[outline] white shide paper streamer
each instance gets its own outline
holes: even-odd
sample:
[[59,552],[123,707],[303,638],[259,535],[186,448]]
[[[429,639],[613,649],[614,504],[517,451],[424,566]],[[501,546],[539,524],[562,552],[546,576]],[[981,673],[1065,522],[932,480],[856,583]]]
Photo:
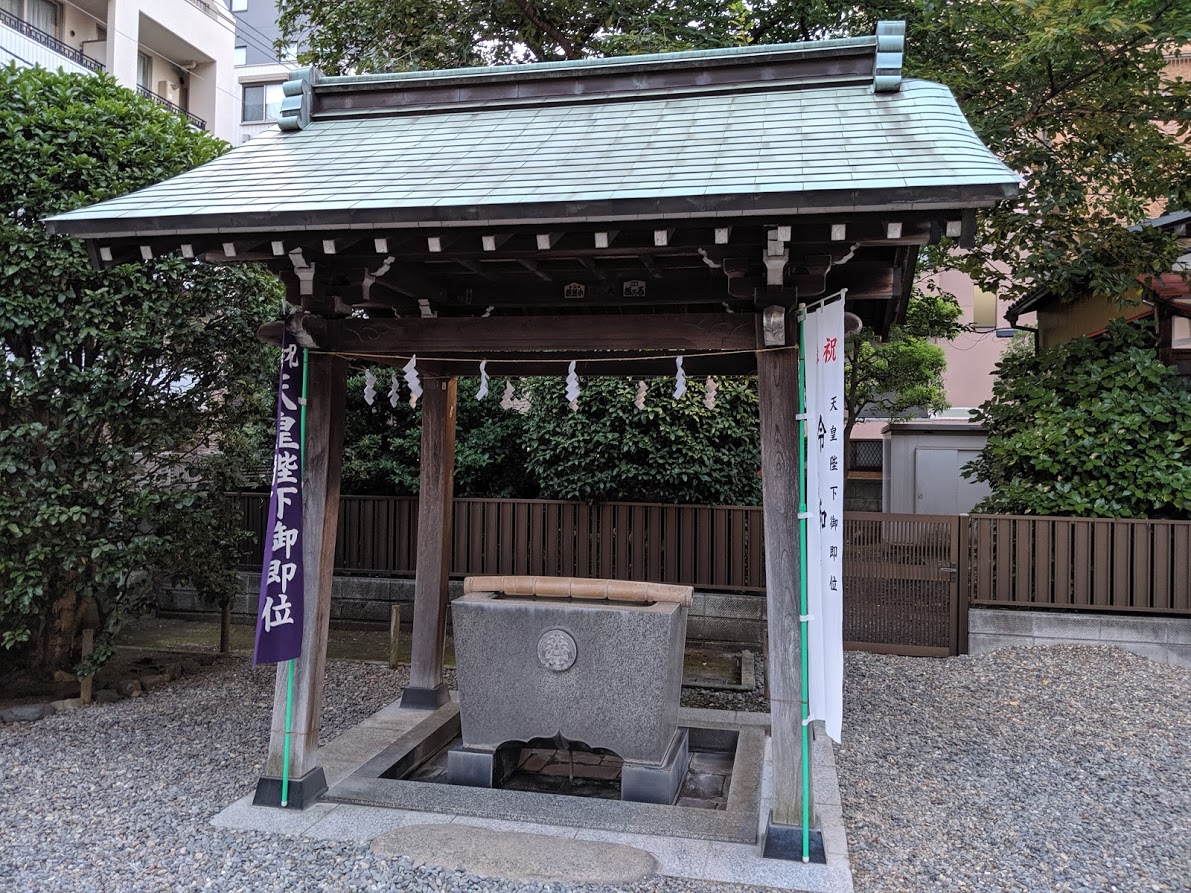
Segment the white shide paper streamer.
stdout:
[[416,354],[403,366],[404,374],[404,378],[411,392],[409,403],[411,407],[415,407],[419,398],[423,394],[423,389],[416,365]]

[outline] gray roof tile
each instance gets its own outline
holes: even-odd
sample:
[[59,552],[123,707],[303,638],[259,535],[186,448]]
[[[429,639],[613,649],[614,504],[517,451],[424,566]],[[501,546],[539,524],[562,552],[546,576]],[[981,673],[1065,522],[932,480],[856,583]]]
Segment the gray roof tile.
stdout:
[[[55,230],[93,235],[128,235],[205,225],[219,215],[218,227],[235,227],[239,212],[268,210],[298,224],[302,212],[318,212],[330,226],[361,222],[336,213],[352,209],[389,210],[402,225],[434,225],[437,207],[467,208],[470,219],[517,222],[510,205],[559,205],[551,217],[568,217],[561,203],[605,203],[620,200],[720,196],[718,213],[746,212],[757,194],[790,194],[789,207],[799,207],[801,193],[845,191],[831,208],[882,205],[882,189],[919,189],[958,184],[988,187],[980,203],[1011,192],[1019,178],[990,153],[972,131],[946,87],[910,79],[898,93],[876,94],[861,86],[790,90],[775,89],[745,94],[547,106],[315,122],[298,132],[268,131],[221,158],[147,189],[52,218]],[[598,219],[616,215],[614,208],[587,208],[584,214]],[[671,207],[672,214],[697,213],[697,208]],[[721,198],[740,194],[739,207]],[[860,202],[852,192],[873,193]]]

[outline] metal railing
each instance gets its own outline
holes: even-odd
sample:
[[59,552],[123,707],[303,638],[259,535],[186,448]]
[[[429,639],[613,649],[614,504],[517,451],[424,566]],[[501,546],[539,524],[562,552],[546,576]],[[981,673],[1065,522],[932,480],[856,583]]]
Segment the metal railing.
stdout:
[[104,72],[104,65],[63,42],[52,35],[35,27],[12,14],[4,10],[0,10],[0,23],[77,64],[94,72]]
[[193,126],[201,130],[206,130],[206,121],[190,113],[181,107],[167,99],[142,86],[138,86],[137,91],[140,95],[175,113],[184,117]]

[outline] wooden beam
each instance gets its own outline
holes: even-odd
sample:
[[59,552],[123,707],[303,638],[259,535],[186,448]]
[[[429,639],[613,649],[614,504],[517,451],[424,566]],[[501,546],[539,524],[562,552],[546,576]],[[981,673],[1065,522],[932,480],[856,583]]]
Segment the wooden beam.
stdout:
[[768,667],[773,757],[773,822],[801,826],[801,665],[800,634],[799,481],[797,402],[797,352],[790,349],[763,351],[757,355],[760,422],[768,641],[769,650]]
[[585,257],[579,259],[580,264],[599,279],[600,281],[605,282],[609,281],[609,276],[590,258]]
[[535,261],[527,259],[519,259],[519,264],[523,267],[536,275],[540,279],[547,282],[553,282],[552,277],[541,268]]
[[653,258],[646,254],[642,254],[639,258],[642,264],[647,270],[651,278],[657,280],[661,280],[662,276]]
[[613,350],[752,350],[756,348],[755,313],[694,313],[690,314],[639,314],[409,319],[376,320],[360,319],[325,319],[315,316],[303,317],[302,326],[320,351],[365,355],[383,355],[401,352],[439,356],[462,349],[478,353],[531,350],[586,351]]
[[[317,756],[322,707],[338,514],[343,441],[347,361],[339,357],[309,354],[303,489],[304,564],[303,615],[303,652],[295,662],[289,772],[292,785],[311,786],[315,797],[322,771]],[[278,780],[282,775],[285,750],[286,704],[288,666],[278,664],[268,755],[264,775]]]
[[478,276],[487,281],[493,281],[496,277],[493,271],[484,269],[480,263],[466,259],[457,259],[456,262],[459,266],[471,273]]
[[452,509],[456,414],[457,379],[444,380],[428,380],[423,394],[417,555],[415,569],[414,612],[410,683],[403,692],[402,706],[418,709],[437,708],[450,699],[443,677],[446,614],[449,598],[449,567],[452,539]]
[[[487,360],[489,376],[565,376],[570,360],[575,360],[577,374],[582,377],[610,375],[632,375],[642,377],[674,377],[674,353],[649,357],[625,356],[611,359],[605,354],[599,356],[575,353],[560,355],[553,352],[533,352],[499,358],[489,354],[455,355],[430,361],[418,360],[418,366],[442,375],[455,376],[476,376],[480,360]],[[704,355],[684,353],[684,369],[689,376],[714,375],[720,376],[752,374],[756,370],[755,352]],[[411,354],[370,358],[368,362],[400,368],[407,362]]]
[[884,319],[878,333],[881,337],[887,335],[893,325],[904,320],[912,288],[918,253],[918,246],[903,246],[898,248],[892,273],[892,298],[886,305]]
[[[565,285],[573,281],[585,286],[584,302],[593,307],[639,306],[655,308],[667,305],[688,305],[707,304],[717,307],[728,298],[727,280],[717,271],[709,271],[705,265],[688,269],[680,274],[656,270],[656,277],[643,270],[626,271],[609,269],[601,262],[596,273],[578,272],[562,281],[545,285],[540,282],[496,283],[474,282],[468,286],[470,295],[457,286],[451,291],[444,289],[439,299],[444,306],[486,306],[526,308],[539,308],[543,315],[551,313],[551,308],[574,307],[574,299],[565,296]],[[635,289],[625,290],[625,283],[649,279],[644,295]],[[586,267],[590,259],[578,259],[578,264]]]

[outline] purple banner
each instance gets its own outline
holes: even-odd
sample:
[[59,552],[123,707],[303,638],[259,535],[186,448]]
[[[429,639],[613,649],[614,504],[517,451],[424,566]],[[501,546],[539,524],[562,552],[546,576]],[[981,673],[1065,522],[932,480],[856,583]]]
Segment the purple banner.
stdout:
[[301,653],[303,629],[303,572],[301,394],[303,371],[303,353],[296,344],[291,343],[288,332],[283,332],[281,365],[278,393],[277,426],[272,487],[265,538],[265,545],[257,620],[253,665],[282,662],[298,657]]

